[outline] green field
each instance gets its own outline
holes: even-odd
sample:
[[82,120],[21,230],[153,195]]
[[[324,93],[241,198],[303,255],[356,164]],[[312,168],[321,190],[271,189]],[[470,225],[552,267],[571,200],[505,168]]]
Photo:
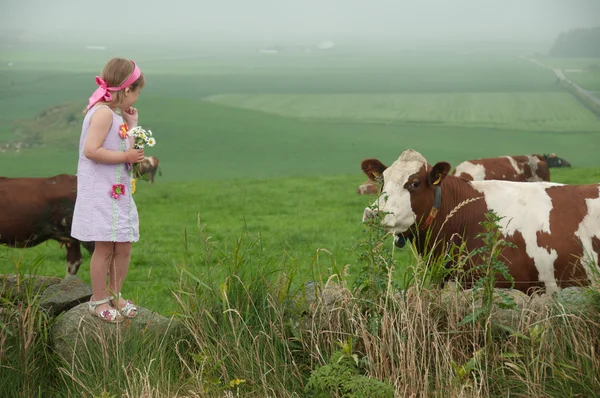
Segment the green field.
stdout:
[[556,68],[562,69],[568,78],[589,91],[596,92],[600,91],[600,58],[546,58],[543,62]]
[[[177,266],[185,263],[204,273],[206,249],[200,238],[198,221],[220,250],[210,263],[218,268],[219,258],[232,251],[238,238],[260,239],[265,255],[281,266],[282,272],[298,266],[305,281],[330,272],[335,267],[350,264],[349,273],[356,271],[356,245],[364,238],[360,218],[371,199],[358,196],[354,190],[365,178],[358,167],[362,159],[375,156],[390,165],[407,147],[420,151],[432,163],[442,160],[455,164],[464,160],[491,156],[554,152],[569,160],[575,168],[553,172],[554,180],[572,183],[595,182],[600,178],[600,122],[556,84],[554,74],[508,53],[475,53],[362,50],[264,55],[251,51],[194,51],[166,55],[155,50],[88,52],[74,48],[34,48],[9,50],[0,54],[0,144],[35,141],[38,147],[0,153],[0,174],[7,176],[42,176],[75,172],[83,107],[94,88],[94,78],[110,55],[124,54],[137,60],[147,76],[147,84],[138,103],[141,125],[154,131],[158,144],[147,153],[159,157],[163,174],[153,186],[142,184],[135,196],[140,210],[142,239],[134,248],[132,266],[126,287],[137,302],[164,313],[175,308],[169,290],[178,277]],[[44,256],[40,274],[64,275],[64,254],[53,241],[28,250],[0,249],[0,273],[13,272],[16,264],[32,264],[37,256]],[[88,255],[79,275],[88,280]]]
[[360,123],[398,124],[405,123],[425,124],[504,129],[567,132],[581,130],[597,131],[600,127],[597,118],[578,103],[569,93],[563,92],[541,93],[502,93],[490,92],[488,93],[444,93],[440,94],[420,93],[386,94],[226,94],[211,96],[206,99],[211,102],[283,116],[310,119],[353,121]]

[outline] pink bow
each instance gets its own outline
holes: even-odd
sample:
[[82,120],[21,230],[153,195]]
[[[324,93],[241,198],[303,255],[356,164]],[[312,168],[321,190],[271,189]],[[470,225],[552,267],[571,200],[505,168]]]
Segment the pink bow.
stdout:
[[107,83],[99,76],[96,76],[96,82],[99,86],[92,95],[89,99],[87,110],[88,110],[94,105],[98,102],[102,100],[108,102],[112,101],[112,96],[111,91],[118,91],[123,89],[129,86],[135,82],[139,78],[141,74],[140,70],[134,61],[131,62],[134,64],[134,70],[130,76],[118,87],[108,87]]

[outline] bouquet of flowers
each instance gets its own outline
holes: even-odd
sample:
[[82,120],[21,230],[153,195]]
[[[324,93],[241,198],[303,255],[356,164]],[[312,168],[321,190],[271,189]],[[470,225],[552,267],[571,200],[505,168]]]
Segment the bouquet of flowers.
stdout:
[[[156,140],[152,135],[152,130],[146,130],[139,126],[129,129],[126,123],[123,123],[120,127],[119,134],[122,139],[126,139],[129,137],[133,138],[133,145],[135,149],[143,149],[146,147],[152,147],[156,144]],[[131,166],[133,171],[132,188],[132,194],[135,193],[136,185],[136,178],[144,176],[143,163],[135,163]]]
[[152,130],[145,130],[140,126],[136,126],[128,131],[126,135],[133,137],[134,141],[134,148],[138,149],[142,149],[146,147],[146,146],[150,147],[154,146],[156,142],[152,135]]

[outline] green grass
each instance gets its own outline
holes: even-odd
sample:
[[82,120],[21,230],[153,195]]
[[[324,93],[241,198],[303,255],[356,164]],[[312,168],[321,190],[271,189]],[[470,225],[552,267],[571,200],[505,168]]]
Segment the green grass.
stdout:
[[[366,54],[350,53],[282,54],[277,57],[266,57],[257,53],[228,54],[199,51],[188,53],[186,58],[170,58],[167,54],[115,50],[104,52],[90,52],[83,49],[58,49],[53,52],[47,49],[25,50],[11,49],[2,54],[0,66],[0,107],[3,111],[0,120],[0,140],[8,134],[11,119],[33,117],[46,108],[63,102],[79,100],[84,103],[95,87],[94,76],[100,72],[104,62],[111,56],[127,54],[137,59],[149,81],[145,91],[163,99],[164,104],[175,98],[200,98],[210,95],[228,93],[345,93],[388,93],[419,92],[436,93],[477,92],[538,92],[559,91],[551,74],[515,57],[503,55],[477,54],[470,55],[405,53],[396,51]],[[15,64],[11,68],[6,65],[9,60]]]
[[600,64],[600,58],[596,58],[592,57],[588,58],[579,58],[557,57],[537,57],[544,60],[542,61],[554,67],[562,69],[584,69],[594,64]]
[[[321,252],[318,267],[355,264],[356,256],[352,249],[362,237],[361,214],[370,199],[357,196],[354,189],[366,179],[358,167],[362,158],[377,157],[389,166],[407,147],[420,151],[432,164],[443,159],[454,165],[467,159],[514,154],[555,152],[576,166],[572,170],[552,172],[553,179],[568,178],[571,182],[598,181],[598,128],[587,113],[555,84],[553,74],[513,55],[473,53],[469,54],[393,51],[310,53],[267,57],[254,53],[178,52],[173,58],[155,49],[130,53],[142,66],[148,82],[138,104],[141,125],[154,131],[158,144],[146,153],[159,157],[163,174],[154,186],[141,185],[136,197],[140,211],[142,240],[135,245],[127,292],[141,304],[164,312],[174,309],[169,290],[177,278],[176,265],[199,265],[204,254],[198,240],[198,217],[224,253],[246,232],[261,235],[266,252],[284,269],[291,264],[298,265],[307,279],[314,277],[314,258],[319,248],[330,250],[332,258]],[[7,176],[44,176],[75,172],[83,107],[106,57],[124,53],[119,49],[99,53],[67,48],[26,51],[13,49],[0,55],[0,141],[39,139],[41,146],[19,152],[5,152],[0,157],[0,174]],[[64,275],[64,252],[52,241],[29,250],[1,249],[0,272],[12,272],[20,256],[28,263],[43,255],[42,274]],[[211,96],[222,99],[265,102],[244,110],[203,100]],[[89,282],[87,261],[79,274]],[[4,61],[13,60],[11,69]]]
[[[359,271],[357,245],[366,237],[361,220],[364,208],[372,203],[373,198],[357,195],[354,190],[364,179],[358,175],[354,176],[211,181],[165,182],[160,180],[151,186],[142,182],[135,196],[140,216],[140,242],[133,245],[131,266],[124,292],[143,306],[166,313],[175,309],[170,291],[178,280],[177,268],[184,265],[198,273],[208,271],[203,264],[206,254],[200,231],[208,235],[222,253],[232,252],[239,238],[247,234],[261,238],[264,256],[279,266],[281,272],[297,267],[300,271],[299,284],[323,274],[330,274],[334,268],[350,264],[349,279],[353,280]],[[15,249],[0,247],[0,273],[15,273],[15,264],[37,264],[36,258],[44,258],[37,272],[42,275],[65,276],[65,255],[56,242],[51,241],[29,249]],[[569,183],[596,183],[600,181],[600,169],[571,168],[567,169],[552,169],[553,181]],[[89,255],[84,251],[84,262],[78,275],[89,283]],[[395,251],[399,259],[408,258],[408,248]],[[221,253],[210,262],[218,271]],[[319,249],[325,249],[331,253],[320,252],[318,263],[315,258]],[[392,239],[388,239],[386,244],[393,245]]]
[[572,80],[577,84],[586,89],[592,91],[600,91],[600,58],[546,58],[544,62],[554,67],[559,68],[564,70],[567,77]]
[[[173,344],[142,338],[92,348],[92,339],[83,339],[83,360],[57,366],[47,354],[49,330],[41,311],[28,311],[24,304],[0,313],[1,323],[18,329],[0,328],[0,340],[21,346],[4,357],[0,347],[1,384],[13,386],[9,393],[102,396],[215,396],[229,392],[245,397],[300,395],[311,372],[326,364],[333,353],[353,335],[359,347],[348,345],[348,356],[356,353],[361,374],[390,383],[410,395],[452,396],[459,395],[588,396],[598,390],[597,323],[583,317],[549,313],[538,308],[524,308],[511,334],[504,328],[491,342],[482,327],[459,322],[470,312],[468,304],[442,299],[439,290],[399,296],[391,288],[384,263],[390,254],[395,261],[394,282],[406,282],[406,267],[419,262],[405,249],[395,249],[389,236],[383,246],[356,247],[372,237],[361,222],[363,209],[374,199],[355,194],[356,187],[365,180],[358,163],[366,157],[377,157],[389,165],[407,148],[417,149],[432,163],[502,155],[553,152],[569,160],[575,168],[551,170],[552,180],[571,184],[600,182],[598,128],[556,83],[552,73],[509,54],[438,52],[382,50],[261,56],[253,52],[200,51],[194,47],[165,54],[158,47],[129,52],[120,47],[102,53],[57,46],[52,48],[12,49],[0,55],[0,141],[35,140],[44,146],[0,154],[0,175],[39,176],[75,172],[82,108],[94,87],[93,79],[109,56],[125,54],[137,60],[149,80],[138,104],[141,125],[154,131],[159,144],[147,153],[160,157],[163,174],[152,186],[141,182],[135,196],[140,216],[141,241],[133,245],[132,261],[123,294],[142,306],[163,314],[178,313],[190,340]],[[31,273],[64,276],[65,252],[53,241],[28,249],[0,248],[0,273]],[[365,279],[369,296],[346,290],[331,307],[313,304],[307,312],[291,297],[305,282],[337,275],[350,287],[364,269],[363,255],[373,260],[378,278]],[[206,97],[230,98],[238,92],[248,96],[245,100],[269,100],[267,108],[242,109],[202,100]],[[86,252],[78,275],[89,284],[89,256]],[[403,118],[390,118],[390,108],[401,108]],[[297,101],[278,109],[278,101],[289,97]],[[313,109],[318,115],[301,119],[302,113]]]
[[[149,95],[140,100],[141,125],[154,131],[158,144],[146,153],[160,158],[164,181],[276,178],[306,176],[362,175],[359,166],[361,159],[375,156],[390,165],[404,149],[414,148],[430,159],[443,159],[454,164],[470,159],[510,154],[543,153],[556,153],[580,167],[593,167],[598,165],[596,140],[599,132],[586,130],[563,132],[531,131],[455,126],[443,126],[424,123],[358,123],[350,121],[304,120],[186,99],[175,99],[167,101]],[[24,129],[40,136],[48,145],[23,152],[7,152],[0,155],[0,169],[5,176],[36,176],[75,172],[80,128],[77,122],[68,123],[67,118],[82,107],[79,101],[57,116],[59,120],[49,116],[37,121],[17,124]],[[48,126],[57,126],[57,131],[45,130]]]
[[[165,183],[161,181],[152,186],[142,183],[135,195],[141,221],[140,226],[141,241],[133,246],[131,267],[124,291],[142,305],[163,312],[174,308],[170,290],[177,279],[176,267],[185,264],[201,274],[204,270],[197,267],[204,257],[203,248],[199,239],[198,217],[202,222],[202,226],[223,251],[229,251],[239,237],[247,233],[261,236],[266,254],[276,259],[282,271],[291,263],[297,263],[308,281],[318,273],[312,260],[318,249],[326,249],[333,253],[334,258],[324,255],[318,267],[331,267],[335,259],[341,265],[355,262],[356,256],[351,252],[362,236],[362,211],[373,199],[357,195],[354,190],[363,181],[359,176],[341,178],[333,177],[257,180],[204,181],[178,183]],[[44,261],[38,272],[43,275],[65,276],[64,250],[60,250],[57,242],[52,241],[30,249],[0,248],[0,273],[14,273],[14,263],[30,263],[38,256],[44,256]],[[79,275],[89,283],[89,257],[86,251]]]
[[464,93],[442,94],[307,94],[226,94],[211,96],[206,99],[210,102],[285,116],[309,119],[342,120],[369,123],[388,123],[393,124],[405,122],[472,127],[488,127],[505,129],[547,131],[575,131],[582,130],[599,131],[600,127],[596,117],[580,105],[569,93],[562,92],[554,93]]
[[595,72],[570,73],[569,72],[568,76],[579,85],[584,88],[591,91],[596,91],[596,92],[600,90],[600,70]]

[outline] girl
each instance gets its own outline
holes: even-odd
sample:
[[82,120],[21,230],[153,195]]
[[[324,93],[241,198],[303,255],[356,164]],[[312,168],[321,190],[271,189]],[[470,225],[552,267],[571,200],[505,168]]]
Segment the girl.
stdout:
[[[144,157],[143,149],[134,149],[131,141],[124,132],[138,124],[138,112],[132,106],[136,102],[145,82],[144,76],[134,61],[114,57],[105,65],[101,77],[96,77],[98,88],[90,98],[83,123],[79,149],[77,195],[74,210],[71,235],[82,241],[95,241],[95,249],[90,262],[90,270],[93,295],[89,303],[89,312],[107,322],[116,323],[125,317],[132,318],[137,314],[137,308],[131,301],[122,299],[120,292],[129,268],[131,244],[139,240],[139,225],[137,209],[132,197],[132,177],[131,164],[141,162]],[[115,113],[119,108],[122,116]]]

